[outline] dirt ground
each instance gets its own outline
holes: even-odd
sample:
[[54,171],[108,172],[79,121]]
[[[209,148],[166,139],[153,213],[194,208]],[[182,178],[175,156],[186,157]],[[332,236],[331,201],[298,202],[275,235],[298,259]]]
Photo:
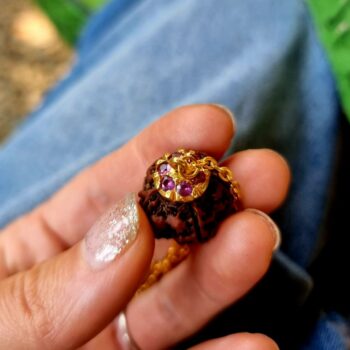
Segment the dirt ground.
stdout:
[[21,120],[38,105],[49,88],[68,70],[72,56],[72,50],[65,45],[59,37],[55,29],[46,17],[33,4],[30,0],[0,0],[0,128],[0,142],[4,140]]

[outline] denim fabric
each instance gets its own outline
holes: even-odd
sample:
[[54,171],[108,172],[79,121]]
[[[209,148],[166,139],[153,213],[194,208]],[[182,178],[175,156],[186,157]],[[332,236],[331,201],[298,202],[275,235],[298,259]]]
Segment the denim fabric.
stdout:
[[[346,336],[344,333],[344,337],[339,337],[339,333],[343,331],[337,327],[339,326],[333,322],[332,315],[327,318],[324,314],[318,322],[310,336],[309,340],[302,346],[302,350],[313,350],[344,349],[349,349],[349,342],[346,342]],[[343,321],[342,323],[345,328],[345,322]]]
[[[165,1],[117,0],[112,2],[90,22],[80,42],[77,61],[70,74],[49,95],[44,103],[0,149],[0,227],[32,208],[47,198],[80,170],[120,146],[152,121],[176,106],[193,103],[222,103],[234,111],[238,120],[238,133],[230,151],[253,147],[270,147],[282,153],[289,161],[293,174],[293,183],[287,203],[276,217],[283,233],[283,254],[301,267],[308,267],[323,239],[321,228],[329,205],[329,190],[335,166],[337,137],[339,128],[338,105],[333,79],[304,4],[301,0],[227,0],[217,1],[209,0]],[[321,349],[342,349],[331,342]],[[316,337],[311,349],[319,349]]]

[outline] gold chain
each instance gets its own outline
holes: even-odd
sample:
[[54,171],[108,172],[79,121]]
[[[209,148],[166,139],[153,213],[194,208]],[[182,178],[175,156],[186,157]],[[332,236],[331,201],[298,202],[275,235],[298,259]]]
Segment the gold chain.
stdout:
[[231,189],[237,200],[240,200],[240,192],[239,185],[237,181],[233,180],[233,175],[231,170],[227,167],[220,167],[217,162],[213,157],[207,156],[198,161],[198,163],[204,167],[209,170],[213,170],[217,171],[218,174],[221,179],[226,182],[230,184],[231,188]]

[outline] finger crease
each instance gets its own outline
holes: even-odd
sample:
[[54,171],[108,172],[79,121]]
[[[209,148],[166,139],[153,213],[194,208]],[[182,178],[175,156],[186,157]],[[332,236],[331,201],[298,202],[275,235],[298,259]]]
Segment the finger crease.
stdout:
[[63,239],[61,235],[57,232],[46,218],[43,213],[38,213],[38,216],[37,216],[39,223],[40,224],[42,228],[44,233],[48,236],[49,240],[57,247],[58,247],[60,251],[63,251],[69,248],[70,245]]
[[2,247],[4,246],[0,245],[0,279],[7,277],[9,274],[8,263],[7,259],[6,250]]
[[185,326],[183,315],[180,315],[174,302],[167,291],[162,288],[163,284],[161,280],[158,286],[157,295],[155,298],[156,302],[156,306],[161,317],[162,322],[166,321],[165,324],[173,331],[180,331],[184,330]]
[[[217,306],[222,307],[222,300],[218,296],[214,295],[208,291],[208,288],[206,288],[202,280],[198,278],[198,274],[193,271],[191,275],[192,276],[191,280],[197,290],[197,294],[199,292],[203,297],[204,298],[211,303],[217,308]],[[216,290],[220,291],[220,288]],[[221,295],[221,293],[218,294]]]

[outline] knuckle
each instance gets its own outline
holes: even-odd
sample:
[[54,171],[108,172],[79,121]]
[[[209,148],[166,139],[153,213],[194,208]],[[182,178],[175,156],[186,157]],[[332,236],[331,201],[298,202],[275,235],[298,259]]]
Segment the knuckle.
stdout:
[[179,333],[177,332],[183,333],[187,328],[187,324],[185,316],[180,310],[178,306],[174,303],[176,299],[172,297],[172,294],[165,290],[161,287],[162,283],[160,282],[155,298],[155,315],[158,315],[159,319],[159,323],[163,326],[161,327],[169,329],[169,332],[166,331],[162,332],[165,334],[171,334],[170,332]]
[[92,167],[88,169],[84,175],[86,180],[88,178],[88,185],[86,188],[85,196],[86,206],[89,212],[93,212],[97,215],[99,215],[105,211],[112,203],[113,199],[109,193],[106,186],[103,178],[101,178],[99,170],[98,163]]
[[[34,211],[29,218],[33,220],[33,227],[36,223],[44,236],[49,242],[47,246],[47,255],[45,258],[49,257],[53,254],[57,254],[57,253],[67,249],[69,246],[67,242],[63,239],[58,231],[54,227],[50,221],[45,214],[45,211]],[[34,256],[33,258],[32,260],[34,260]]]
[[20,311],[24,318],[24,323],[27,328],[28,333],[35,344],[39,344],[44,349],[49,347],[44,345],[52,343],[50,341],[54,333],[53,330],[52,318],[51,318],[48,306],[40,292],[36,274],[36,270],[32,270],[28,273],[22,273],[15,280],[15,285],[13,289],[15,294],[15,300],[17,300]]
[[228,297],[231,293],[232,289],[232,275],[228,270],[223,268],[219,265],[208,265],[206,269],[208,273],[204,279],[199,276],[194,275],[193,281],[196,285],[198,292],[206,302],[221,308],[223,304],[226,304]]
[[[231,302],[258,281],[263,274],[264,268],[254,265],[254,261],[243,247],[230,247],[228,246],[221,250],[221,254],[214,257],[209,258],[205,267],[206,274],[198,273],[193,274],[193,283],[196,283],[198,290],[206,301],[213,305],[220,308]],[[197,271],[202,270],[204,267],[196,266]]]

